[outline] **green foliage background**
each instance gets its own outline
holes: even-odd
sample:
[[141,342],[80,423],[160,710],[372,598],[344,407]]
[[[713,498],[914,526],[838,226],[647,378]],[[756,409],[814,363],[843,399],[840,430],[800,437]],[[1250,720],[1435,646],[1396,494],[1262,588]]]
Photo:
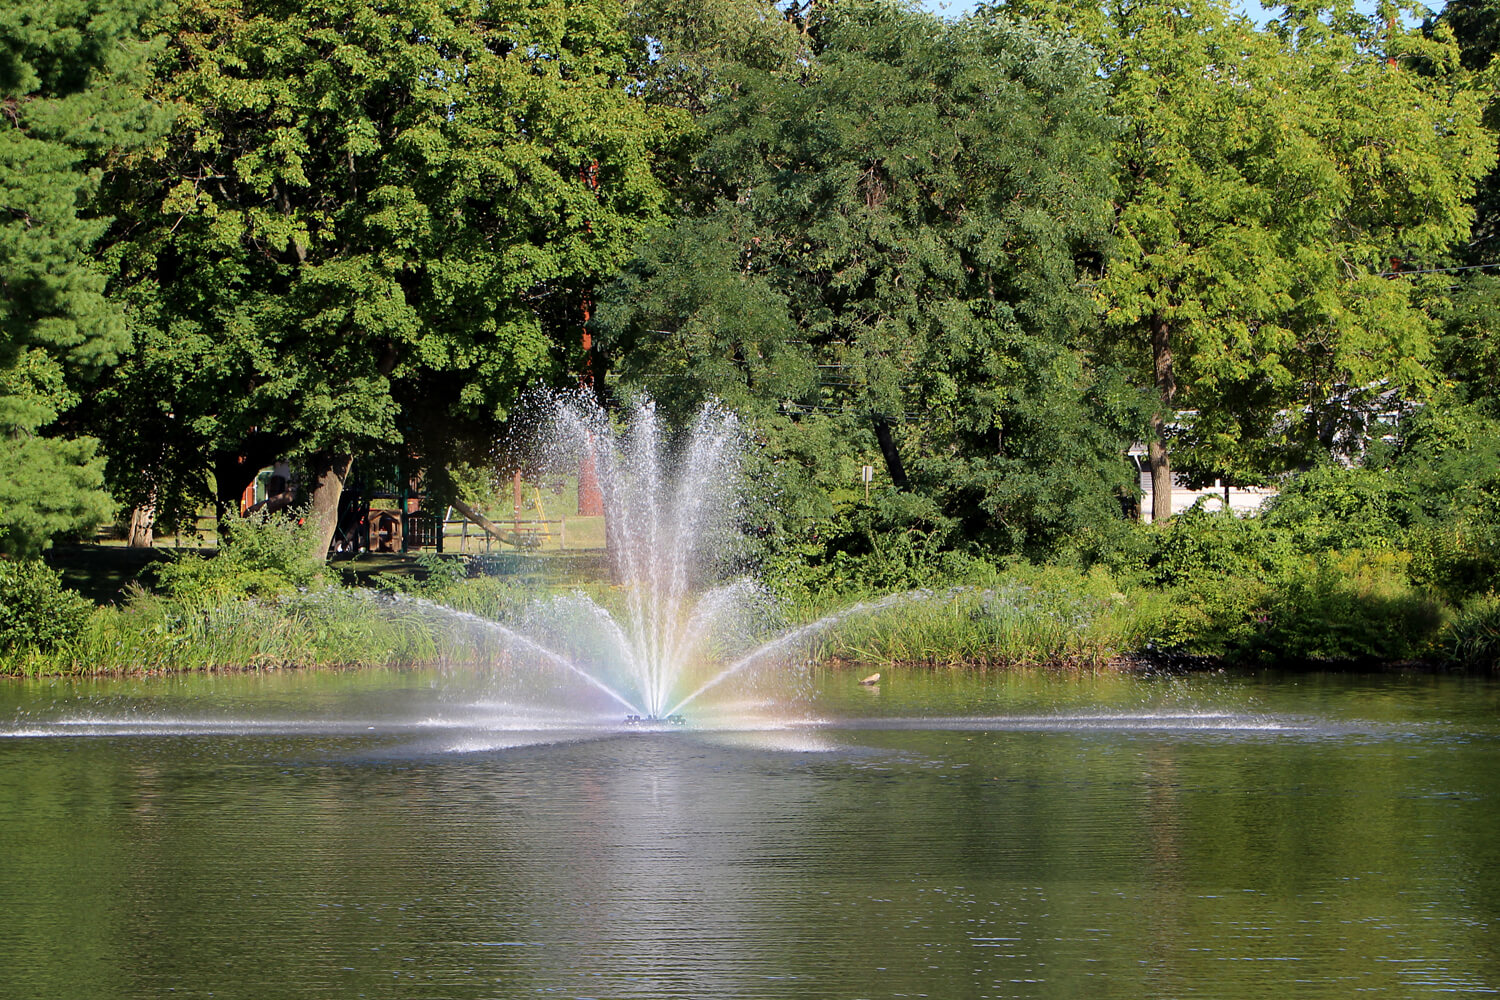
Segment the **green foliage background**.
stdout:
[[[1499,3],[1452,0],[1439,17],[1410,6],[1284,5],[1259,27],[1219,0],[1085,4],[1016,0],[947,20],[886,0],[780,5],[762,0],[333,0],[18,0],[0,13],[0,558],[14,622],[11,651],[103,641],[32,557],[126,509],[147,508],[169,528],[239,491],[230,478],[280,458],[313,469],[353,454],[356,470],[401,467],[457,494],[488,481],[529,389],[589,386],[611,405],[645,392],[682,420],[712,397],[737,409],[757,444],[745,470],[759,491],[740,516],[761,570],[796,608],[914,587],[970,586],[1014,594],[1009,605],[976,599],[907,636],[976,653],[975,636],[1057,650],[1044,622],[1105,623],[1083,660],[1138,646],[1244,659],[1493,661],[1500,546],[1500,282],[1496,252]],[[241,627],[320,606],[328,575],[296,552],[319,537],[288,520],[245,525],[226,517],[220,554],[174,562],[133,603],[145,634],[184,636],[226,607]],[[1274,484],[1280,495],[1254,518],[1203,508],[1149,527],[1136,523],[1141,494],[1128,447],[1144,443],[1192,483]],[[432,564],[433,587],[465,602],[467,568]],[[400,629],[380,634],[385,651],[427,648]],[[298,624],[278,648],[323,650]]]

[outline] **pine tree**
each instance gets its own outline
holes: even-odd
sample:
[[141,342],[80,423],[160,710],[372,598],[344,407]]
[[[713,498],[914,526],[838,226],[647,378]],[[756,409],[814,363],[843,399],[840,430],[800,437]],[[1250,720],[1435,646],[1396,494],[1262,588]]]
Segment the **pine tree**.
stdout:
[[35,554],[56,534],[90,528],[109,513],[113,504],[102,490],[102,464],[92,438],[68,436],[56,423],[60,413],[77,400],[69,385],[113,362],[128,340],[123,314],[105,293],[106,277],[93,254],[108,221],[93,210],[101,176],[116,152],[142,142],[159,126],[159,113],[141,98],[140,80],[150,45],[138,32],[148,4],[97,0],[14,0],[0,14],[0,291],[0,556]]

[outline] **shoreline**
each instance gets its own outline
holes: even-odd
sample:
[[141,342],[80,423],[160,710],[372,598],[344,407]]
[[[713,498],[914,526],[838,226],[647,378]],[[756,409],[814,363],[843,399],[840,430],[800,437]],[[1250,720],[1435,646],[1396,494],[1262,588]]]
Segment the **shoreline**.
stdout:
[[[1387,675],[1496,677],[1494,669],[1457,666],[1433,660],[1290,660],[1273,663],[1244,663],[1221,657],[1151,650],[1113,656],[1103,659],[1062,658],[1044,661],[995,658],[991,660],[862,660],[835,655],[811,663],[811,668],[856,673],[873,669],[938,672],[957,671],[980,674],[1034,671],[1061,674],[1108,673],[1143,676],[1253,675],[1268,672],[1295,675]],[[275,663],[253,663],[80,670],[64,668],[34,672],[0,669],[0,682],[69,679],[127,680],[188,675],[231,675],[261,673],[306,672],[345,673],[368,670],[440,670],[455,667],[458,661],[446,658],[378,662],[338,661],[286,661]]]
[[[1220,595],[1154,585],[1107,572],[1028,564],[941,590],[838,594],[766,589],[767,604],[740,639],[797,636],[776,655],[829,668],[1087,672],[1177,675],[1232,672],[1494,675],[1500,666],[1499,602],[1445,610],[1423,602],[1421,617],[1395,615],[1387,603],[1307,607],[1295,615],[1265,593]],[[9,647],[0,654],[0,677],[137,677],[189,672],[222,673],[439,666],[504,658],[513,630],[533,633],[537,614],[562,630],[550,640],[566,658],[574,640],[548,609],[563,589],[497,574],[383,580],[374,589],[320,582],[305,588],[251,574],[243,579],[168,579],[156,592],[137,586],[121,604],[95,606],[49,644]],[[599,582],[574,585],[602,615],[621,621],[630,614],[628,594]],[[212,564],[187,561],[185,567],[205,573]]]

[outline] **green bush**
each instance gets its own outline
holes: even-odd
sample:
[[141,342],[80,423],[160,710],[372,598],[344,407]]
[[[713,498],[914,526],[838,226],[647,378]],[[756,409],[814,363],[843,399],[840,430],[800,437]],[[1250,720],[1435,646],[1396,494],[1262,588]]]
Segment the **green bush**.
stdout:
[[1500,595],[1488,593],[1470,599],[1462,605],[1442,635],[1441,647],[1444,660],[1454,666],[1470,669],[1500,669]]
[[302,523],[296,511],[230,520],[217,553],[208,559],[196,554],[184,555],[156,569],[156,581],[171,600],[196,606],[210,606],[245,597],[279,597],[323,584],[324,564],[308,555],[312,547],[312,528]]
[[416,560],[424,575],[423,584],[425,589],[437,591],[459,585],[469,577],[469,561],[465,555],[447,555],[425,552],[417,555]]
[[1161,645],[1195,654],[1217,656],[1246,663],[1406,661],[1429,656],[1443,622],[1443,604],[1410,582],[1407,572],[1408,554],[1392,549],[1357,549],[1346,552],[1332,551],[1286,559],[1271,574],[1239,573],[1200,577],[1176,590],[1161,633]]
[[1273,595],[1273,587],[1264,579],[1242,575],[1226,575],[1210,579],[1199,577],[1193,586],[1182,586],[1173,590],[1154,645],[1195,655],[1240,657],[1257,646],[1257,636],[1267,618]]
[[765,560],[761,575],[784,595],[885,593],[950,582],[974,570],[976,559],[951,547],[956,522],[942,514],[933,500],[917,494],[886,492],[871,499],[841,506],[833,520],[822,522],[807,543]]
[[544,592],[510,577],[487,575],[464,579],[436,576],[430,578],[425,586],[415,591],[418,595],[438,602],[455,610],[483,616],[499,622],[514,623],[524,620]]
[[1162,525],[1151,527],[1156,543],[1146,560],[1154,582],[1167,586],[1208,584],[1229,577],[1267,578],[1277,576],[1296,555],[1290,539],[1258,517],[1244,517],[1222,508],[1210,510],[1202,500],[1191,508]]
[[1444,620],[1443,606],[1429,594],[1413,586],[1407,574],[1408,554],[1388,549],[1368,549],[1341,553],[1331,552],[1303,562],[1275,587],[1254,649],[1244,650],[1246,658],[1262,660],[1388,662],[1420,659],[1430,654]]
[[420,570],[420,575],[383,571],[372,574],[369,580],[370,586],[382,592],[431,597],[438,593],[461,585],[479,561],[477,556],[423,552],[415,557],[415,561]]
[[1336,549],[1400,548],[1410,513],[1411,500],[1404,477],[1386,470],[1330,465],[1316,468],[1295,477],[1272,499],[1259,519],[1264,528],[1285,533],[1297,550],[1307,553]]
[[1410,544],[1412,558],[1410,572],[1415,583],[1429,587],[1458,604],[1470,596],[1491,592],[1500,584],[1500,513],[1476,507],[1438,523],[1424,526],[1411,533]]
[[1435,524],[1471,516],[1476,510],[1500,511],[1500,422],[1469,406],[1433,404],[1403,420],[1401,446],[1391,465],[1392,473],[1401,477],[1410,499],[1412,525]]
[[62,588],[61,575],[38,560],[0,561],[0,651],[12,652],[30,649],[51,649],[72,639],[82,628],[92,610],[92,604],[80,595]]

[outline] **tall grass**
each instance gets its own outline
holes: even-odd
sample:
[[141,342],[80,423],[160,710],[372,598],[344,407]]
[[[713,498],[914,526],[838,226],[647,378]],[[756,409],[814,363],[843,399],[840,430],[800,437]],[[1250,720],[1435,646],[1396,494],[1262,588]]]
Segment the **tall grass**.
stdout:
[[1488,593],[1470,599],[1461,607],[1443,633],[1442,648],[1444,661],[1449,665],[1473,669],[1500,670],[1500,595]]
[[[1500,598],[1486,593],[1450,611],[1409,581],[1401,553],[1362,550],[1299,561],[1276,575],[1204,573],[1172,586],[1115,575],[1106,570],[1020,564],[974,578],[953,589],[917,593],[864,612],[841,614],[846,608],[884,594],[784,594],[778,622],[767,622],[767,638],[778,625],[795,628],[831,615],[839,619],[812,636],[799,654],[820,661],[988,668],[1037,667],[1098,668],[1149,648],[1174,649],[1233,663],[1303,662],[1333,666],[1428,660],[1473,669],[1495,669],[1500,662]],[[508,656],[504,635],[483,622],[402,597],[419,596],[457,611],[528,631],[527,622],[559,628],[557,616],[537,613],[558,590],[491,575],[467,579],[454,575],[408,587],[408,596],[329,587],[285,594],[224,596],[210,588],[187,588],[173,595],[136,590],[123,606],[96,608],[73,636],[49,645],[0,650],[0,673],[25,675],[354,666],[397,666],[502,661]],[[578,588],[615,613],[622,610],[625,593],[602,583]],[[566,623],[554,638],[567,646]]]
[[358,592],[330,589],[273,600],[240,599],[213,606],[184,605],[141,592],[124,606],[97,609],[77,637],[48,651],[32,649],[10,653],[0,660],[0,672],[24,675],[277,668],[295,666],[361,666],[429,664],[462,655],[462,644],[452,642],[440,624],[414,607],[377,599]]
[[944,592],[917,595],[875,614],[851,616],[829,631],[813,651],[814,659],[848,660],[873,665],[910,664],[977,667],[1050,666],[1097,668],[1145,646],[1158,634],[1170,601],[1162,591],[1123,587],[1103,569],[1085,573],[1067,569],[1024,567],[999,574],[989,581]]

